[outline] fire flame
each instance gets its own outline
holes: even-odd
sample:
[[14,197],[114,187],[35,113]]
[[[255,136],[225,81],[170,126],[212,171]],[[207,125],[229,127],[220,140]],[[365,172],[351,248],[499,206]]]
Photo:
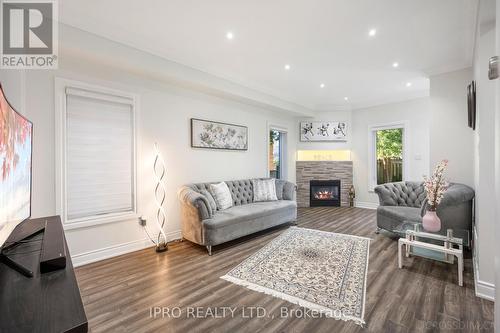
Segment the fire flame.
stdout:
[[329,191],[319,191],[314,194],[315,199],[325,200],[326,199],[333,199],[333,192]]

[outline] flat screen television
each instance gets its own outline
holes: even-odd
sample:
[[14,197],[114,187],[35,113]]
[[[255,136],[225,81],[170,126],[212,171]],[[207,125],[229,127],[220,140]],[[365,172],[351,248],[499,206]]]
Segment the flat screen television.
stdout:
[[0,84],[0,250],[5,249],[6,245],[5,243],[12,231],[21,223],[30,217],[31,213],[31,184],[32,152],[32,143],[33,127],[32,123],[15,110],[8,101],[4,93],[2,86]]

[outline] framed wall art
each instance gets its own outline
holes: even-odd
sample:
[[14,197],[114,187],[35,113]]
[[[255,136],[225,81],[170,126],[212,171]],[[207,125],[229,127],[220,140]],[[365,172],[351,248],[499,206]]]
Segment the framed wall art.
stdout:
[[220,149],[231,150],[248,150],[248,128],[244,126],[200,119],[192,118],[191,121],[191,146],[194,148]]
[[310,142],[333,141],[347,141],[347,133],[348,129],[347,122],[343,121],[305,121],[300,123],[300,142]]

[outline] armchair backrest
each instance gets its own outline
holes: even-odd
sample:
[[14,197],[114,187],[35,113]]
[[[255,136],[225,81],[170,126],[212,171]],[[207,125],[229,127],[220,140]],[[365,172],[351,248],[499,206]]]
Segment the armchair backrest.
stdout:
[[398,206],[417,207],[421,207],[426,197],[425,190],[422,182],[402,181],[404,182],[385,183],[387,184],[378,185],[375,190],[379,197],[380,205],[385,206]]

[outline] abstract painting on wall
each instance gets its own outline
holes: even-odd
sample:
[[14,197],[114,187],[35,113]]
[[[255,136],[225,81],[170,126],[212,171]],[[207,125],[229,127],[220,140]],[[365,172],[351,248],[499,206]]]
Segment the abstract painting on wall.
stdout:
[[300,122],[300,141],[304,142],[327,141],[347,141],[347,122],[337,121],[316,121],[312,122]]
[[191,118],[191,147],[196,148],[220,149],[233,150],[248,150],[248,128],[244,126],[197,119]]

